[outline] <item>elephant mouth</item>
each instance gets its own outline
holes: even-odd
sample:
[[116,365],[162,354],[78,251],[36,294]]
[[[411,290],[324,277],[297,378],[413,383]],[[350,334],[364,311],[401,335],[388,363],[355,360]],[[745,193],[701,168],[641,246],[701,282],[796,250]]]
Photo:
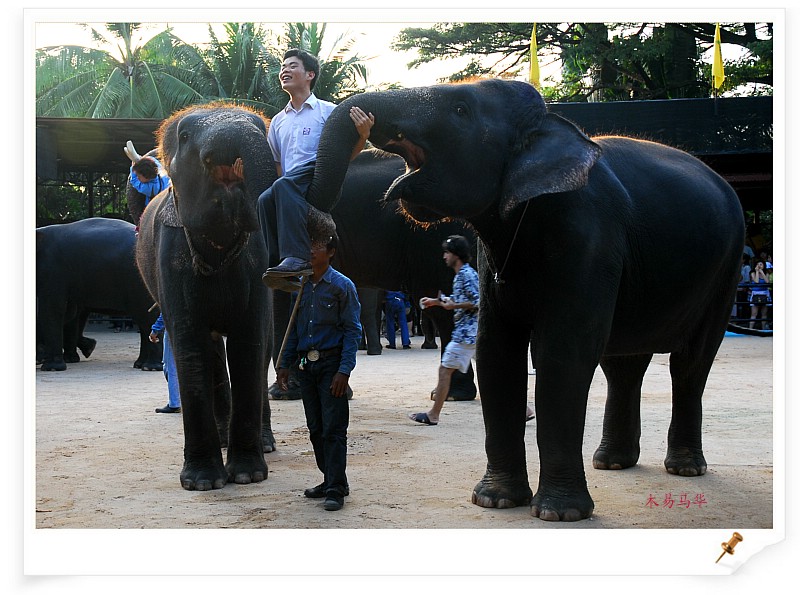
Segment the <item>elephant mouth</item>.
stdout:
[[211,167],[210,172],[210,176],[213,183],[217,185],[222,186],[228,189],[232,187],[243,183],[244,179],[235,169],[232,165],[216,165]]
[[397,133],[396,138],[389,141],[381,147],[384,150],[398,155],[403,158],[407,165],[407,169],[406,173],[396,178],[386,192],[385,196],[387,200],[398,200],[404,197],[404,190],[408,187],[408,183],[412,177],[418,174],[426,163],[426,158],[425,151],[419,146],[408,140],[402,133]]

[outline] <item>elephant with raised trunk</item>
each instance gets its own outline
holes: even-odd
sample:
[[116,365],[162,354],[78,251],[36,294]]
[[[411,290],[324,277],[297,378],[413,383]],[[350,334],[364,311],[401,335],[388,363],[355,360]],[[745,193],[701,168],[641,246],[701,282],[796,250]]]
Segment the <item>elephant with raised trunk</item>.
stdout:
[[[141,217],[136,259],[146,285],[160,306],[175,356],[181,396],[185,443],[181,485],[190,491],[222,488],[228,480],[241,484],[266,480],[268,470],[263,451],[274,444],[269,425],[269,405],[266,396],[267,367],[271,352],[270,293],[260,279],[267,266],[266,248],[254,207],[258,196],[275,180],[276,174],[266,139],[267,124],[263,117],[245,108],[214,104],[187,108],[164,121],[157,132],[159,158],[172,179],[172,188],[152,199]],[[223,464],[221,449],[227,442],[227,462]],[[243,178],[236,166],[243,164]]]
[[[653,353],[670,353],[673,411],[664,463],[669,473],[692,477],[706,473],[701,434],[703,388],[724,334],[735,294],[744,239],[743,213],[735,192],[721,177],[689,154],[656,143],[619,137],[588,138],[572,123],[550,112],[534,86],[516,81],[486,80],[472,83],[369,93],[345,100],[329,118],[319,148],[316,177],[310,187],[309,203],[328,210],[336,203],[337,178],[355,141],[346,121],[349,108],[356,105],[376,116],[370,142],[405,159],[409,168],[387,191],[386,200],[399,202],[410,217],[424,222],[453,217],[469,221],[480,239],[481,303],[476,358],[486,435],[487,469],[472,493],[473,503],[490,508],[530,505],[532,514],[546,521],[573,521],[590,517],[595,507],[584,477],[582,447],[588,390],[598,364],[609,381],[602,440],[592,459],[596,469],[622,469],[636,465],[639,456],[641,383]],[[540,466],[538,489],[533,495],[527,475],[524,437],[529,344],[534,349],[536,373],[535,403]]]
[[[362,325],[367,333],[373,333],[372,354],[380,353],[379,316],[375,317],[377,295],[368,289],[404,288],[414,304],[423,296],[435,296],[439,290],[449,295],[452,288],[453,272],[441,260],[441,244],[451,233],[473,237],[472,231],[463,222],[451,221],[422,226],[407,219],[394,204],[382,204],[382,198],[394,179],[403,173],[406,164],[398,156],[378,150],[364,150],[350,163],[341,188],[341,198],[331,212],[340,242],[332,265],[356,284],[362,304]],[[459,370],[454,376],[449,397],[455,400],[471,400],[477,396],[472,367],[464,375]],[[288,296],[284,291],[275,294],[275,318],[276,344],[280,344],[287,325],[290,311]],[[443,349],[453,332],[453,314],[441,308],[431,308],[425,313],[435,324],[440,335]],[[282,395],[273,384],[269,391],[277,398],[299,398],[299,389],[291,396]]]

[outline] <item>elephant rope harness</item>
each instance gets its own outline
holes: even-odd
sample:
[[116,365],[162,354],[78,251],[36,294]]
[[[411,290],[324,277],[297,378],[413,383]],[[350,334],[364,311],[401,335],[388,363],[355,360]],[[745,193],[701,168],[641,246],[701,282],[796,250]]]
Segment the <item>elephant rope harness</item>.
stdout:
[[[223,256],[222,260],[217,266],[213,266],[206,262],[197,250],[188,229],[182,223],[174,199],[174,189],[170,188],[167,193],[160,211],[158,215],[165,226],[183,228],[192,260],[193,270],[197,273],[208,276],[216,274],[231,264],[243,251],[249,240],[250,232],[241,230],[237,235],[234,243]],[[226,248],[215,243],[203,235],[200,236],[215,250],[221,251]]]
[[495,283],[499,285],[505,283],[505,280],[501,277],[506,268],[515,242],[518,236],[522,222],[523,221],[529,205],[531,201],[526,201],[523,211],[510,244],[502,267],[498,270],[492,261],[493,259],[487,255],[487,265],[489,269],[494,271],[493,279]]
[[[209,276],[216,274],[225,268],[239,256],[249,240],[250,232],[241,232],[237,235],[237,239],[233,246],[228,250],[223,259],[216,267],[209,265],[197,251],[194,245],[188,230],[184,226],[184,231],[192,258],[193,269],[202,275]],[[202,236],[215,250],[223,250],[225,246],[219,246],[204,236]]]

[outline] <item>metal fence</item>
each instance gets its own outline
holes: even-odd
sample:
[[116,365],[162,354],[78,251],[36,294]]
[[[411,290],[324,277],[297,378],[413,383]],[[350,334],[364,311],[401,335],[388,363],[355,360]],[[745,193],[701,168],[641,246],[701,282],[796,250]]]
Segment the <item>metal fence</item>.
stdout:
[[[740,283],[737,289],[737,296],[732,310],[730,322],[740,327],[748,328],[753,322],[753,328],[761,330],[772,330],[772,297],[773,299],[772,283]],[[753,316],[752,307],[751,292],[752,288],[764,289],[766,287],[769,291],[769,298],[766,303],[758,304],[759,307],[755,317]]]

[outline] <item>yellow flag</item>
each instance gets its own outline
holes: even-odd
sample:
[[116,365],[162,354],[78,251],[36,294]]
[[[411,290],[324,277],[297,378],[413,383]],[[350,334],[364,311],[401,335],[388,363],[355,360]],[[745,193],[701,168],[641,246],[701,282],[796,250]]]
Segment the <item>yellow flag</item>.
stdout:
[[540,87],[540,76],[538,58],[538,51],[536,37],[536,23],[533,23],[530,46],[530,71],[529,80],[538,90]]
[[719,89],[723,84],[725,77],[721,51],[720,26],[718,22],[716,26],[714,46],[714,56],[712,70],[713,85],[715,89]]

